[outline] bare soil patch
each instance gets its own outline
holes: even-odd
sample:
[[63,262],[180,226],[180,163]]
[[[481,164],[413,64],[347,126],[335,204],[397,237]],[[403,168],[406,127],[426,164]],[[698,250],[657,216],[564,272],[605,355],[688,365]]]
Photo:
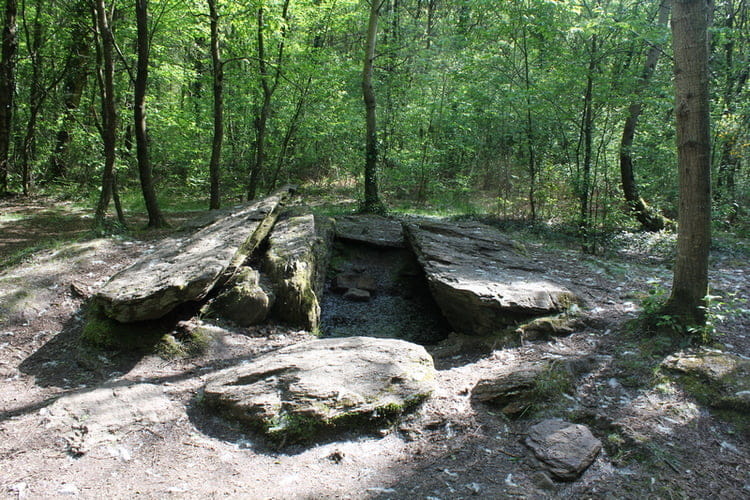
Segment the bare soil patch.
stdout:
[[[204,325],[209,347],[200,356],[169,358],[150,353],[120,353],[94,349],[79,343],[85,298],[111,275],[172,236],[161,233],[160,240],[113,238],[87,239],[37,251],[0,271],[0,496],[10,498],[44,498],[70,494],[85,498],[329,498],[602,498],[740,498],[750,496],[750,436],[740,417],[715,413],[654,371],[660,362],[676,348],[625,327],[637,313],[640,299],[657,282],[668,288],[670,273],[665,264],[622,258],[596,258],[538,241],[526,242],[551,276],[585,298],[589,317],[584,328],[567,337],[505,346],[455,336],[430,348],[438,370],[438,391],[415,413],[399,423],[365,434],[336,435],[317,444],[277,449],[258,437],[204,410],[200,403],[200,390],[208,373],[310,337],[310,333],[273,325],[239,329],[224,325]],[[520,419],[510,420],[472,396],[473,385],[496,366],[544,359],[569,363],[573,384],[560,390],[559,397],[542,402]],[[530,425],[549,415],[587,424],[606,447],[582,477],[574,483],[549,482],[522,442]],[[43,211],[40,206],[18,200],[2,206],[2,259],[50,234],[50,222],[36,230],[26,217]],[[750,296],[748,260],[722,251],[714,254],[711,285],[725,295]],[[720,328],[725,349],[750,357],[747,315],[730,313]],[[71,228],[55,235],[77,235],[87,227],[87,213],[64,212],[53,217],[71,217]],[[72,400],[98,408],[96,416],[73,418],[62,409]]]

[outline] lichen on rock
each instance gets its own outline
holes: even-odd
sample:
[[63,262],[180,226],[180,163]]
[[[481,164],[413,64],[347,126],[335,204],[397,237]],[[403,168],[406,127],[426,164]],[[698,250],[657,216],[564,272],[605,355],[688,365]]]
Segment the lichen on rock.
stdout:
[[315,340],[290,346],[263,356],[251,362],[223,370],[209,379],[204,389],[204,401],[210,407],[217,408],[223,414],[263,433],[273,440],[282,443],[310,441],[319,431],[364,426],[388,418],[393,418],[413,408],[433,392],[435,381],[435,371],[432,359],[423,347],[401,340],[360,337]]

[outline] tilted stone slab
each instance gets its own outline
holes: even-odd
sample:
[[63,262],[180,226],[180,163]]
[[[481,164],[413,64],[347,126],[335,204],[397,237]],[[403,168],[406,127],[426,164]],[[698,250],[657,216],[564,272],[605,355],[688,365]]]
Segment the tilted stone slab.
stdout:
[[160,318],[182,303],[203,299],[221,278],[232,274],[235,270],[265,237],[275,221],[280,203],[289,195],[290,189],[284,189],[237,212],[215,222],[175,245],[174,241],[166,242],[155,251],[113,276],[94,297],[107,316],[121,322],[132,322]]
[[435,370],[432,358],[423,347],[401,340],[364,337],[348,337],[316,340],[290,346],[262,356],[251,362],[223,370],[209,379],[204,389],[204,400],[207,405],[218,409],[221,413],[284,443],[310,440],[318,431],[365,425],[370,421],[396,416],[414,407],[431,394],[435,386]]
[[561,311],[580,301],[569,289],[543,278],[544,269],[524,255],[524,249],[492,227],[473,221],[454,222],[423,221],[405,225],[407,239],[425,272],[433,295],[446,318],[457,331],[468,334],[487,335],[496,333],[520,320]]
[[313,330],[319,326],[321,310],[320,305],[333,235],[333,228],[330,219],[316,217],[310,214],[287,218],[277,222],[269,238],[269,246],[263,265],[263,270],[268,276],[273,286],[276,297],[273,315],[280,320],[298,327]]
[[404,248],[405,242],[402,223],[400,221],[377,215],[365,214],[361,215],[340,216],[335,218],[336,234],[337,238],[363,243],[375,246],[397,248]]

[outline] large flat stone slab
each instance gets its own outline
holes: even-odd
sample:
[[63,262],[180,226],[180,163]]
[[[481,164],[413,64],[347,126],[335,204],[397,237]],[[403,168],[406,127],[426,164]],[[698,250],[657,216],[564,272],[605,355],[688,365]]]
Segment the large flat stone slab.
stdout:
[[474,221],[446,222],[426,220],[407,224],[405,228],[408,241],[425,272],[433,295],[446,318],[457,332],[484,335],[494,334],[519,321],[533,317],[562,311],[580,300],[569,290],[543,277],[544,269],[524,255],[523,248],[492,227]]
[[292,325],[312,331],[319,326],[321,311],[320,304],[333,236],[333,227],[330,219],[316,217],[311,214],[294,216],[278,221],[269,238],[269,247],[262,267],[272,283],[276,297],[273,314],[277,318]]
[[254,361],[224,370],[214,375],[207,383],[204,390],[206,404],[219,409],[221,413],[260,431],[281,442],[307,441],[320,430],[365,425],[370,421],[398,415],[416,405],[432,393],[435,382],[435,371],[432,359],[423,347],[401,340],[364,337],[348,337],[316,340],[290,346],[258,358]]
[[210,291],[223,276],[229,276],[261,242],[273,225],[280,204],[290,193],[290,189],[284,189],[239,211],[220,219],[181,242],[170,241],[163,244],[153,252],[113,276],[94,297],[96,303],[100,305],[107,316],[121,322],[132,322],[160,318],[180,304],[201,299]]
[[360,215],[340,216],[335,218],[336,234],[337,238],[364,243],[375,246],[397,248],[404,248],[405,242],[402,223],[400,221],[373,214],[362,214]]

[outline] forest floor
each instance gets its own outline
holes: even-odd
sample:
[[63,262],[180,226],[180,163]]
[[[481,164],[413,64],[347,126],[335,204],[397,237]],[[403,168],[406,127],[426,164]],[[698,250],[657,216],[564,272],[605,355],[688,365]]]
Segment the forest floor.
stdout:
[[[438,370],[438,391],[414,413],[396,425],[367,434],[347,434],[312,445],[274,449],[260,439],[204,412],[195,399],[208,373],[311,336],[273,324],[249,329],[213,328],[215,334],[202,354],[177,357],[104,351],[82,345],[79,338],[85,314],[85,299],[113,274],[173,236],[167,231],[145,237],[89,238],[90,212],[47,200],[0,200],[0,498],[46,498],[68,495],[84,498],[408,498],[434,499],[481,498],[750,498],[750,434],[744,418],[710,411],[662,375],[658,364],[679,346],[644,334],[633,325],[644,296],[668,289],[671,278],[667,236],[623,235],[607,256],[587,256],[563,240],[510,228],[510,236],[522,241],[552,276],[586,299],[587,326],[567,337],[507,346],[490,346],[457,336],[429,348]],[[522,418],[510,420],[470,397],[474,384],[498,365],[540,359],[579,361],[574,385],[558,398],[540,403]],[[574,483],[550,482],[521,442],[530,425],[549,415],[587,424],[605,446],[592,466]],[[750,319],[744,306],[728,297],[750,298],[750,254],[746,241],[723,246],[712,253],[711,284],[715,294],[724,297],[716,341],[729,351],[750,357]],[[127,406],[100,408],[99,421],[107,423],[106,432],[95,434],[92,422],[61,422],[57,403],[67,396],[103,393],[142,395],[140,414],[128,414]],[[172,220],[184,220],[191,214],[173,214]]]

